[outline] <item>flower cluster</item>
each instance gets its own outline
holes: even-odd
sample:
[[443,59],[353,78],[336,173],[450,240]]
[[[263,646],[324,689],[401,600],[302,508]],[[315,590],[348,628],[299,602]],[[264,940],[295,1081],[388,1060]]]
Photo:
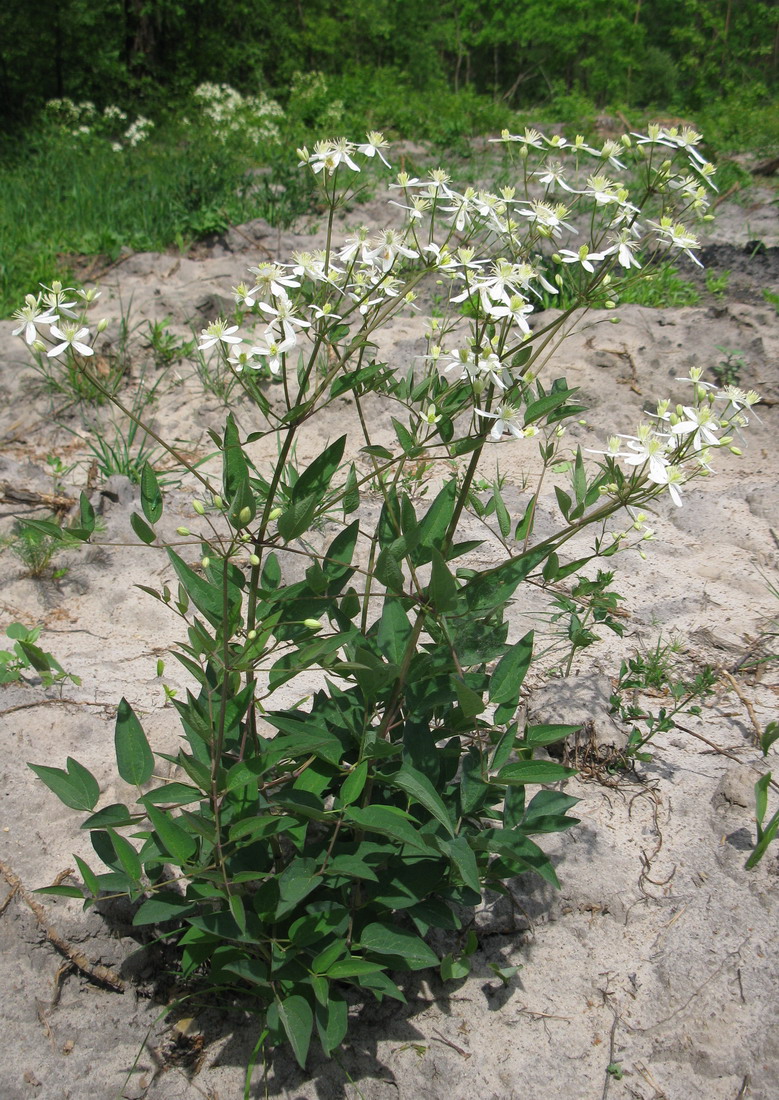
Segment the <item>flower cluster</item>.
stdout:
[[[635,436],[619,435],[610,438],[607,450],[594,452],[622,461],[627,467],[644,475],[649,483],[666,488],[675,505],[682,506],[682,486],[697,474],[711,472],[711,455],[714,450],[725,447],[738,454],[738,448],[733,446],[733,433],[744,429],[750,421],[744,412],[760,401],[756,391],[743,391],[732,385],[722,389],[701,380],[702,370],[693,367],[688,378],[677,381],[691,383],[693,392],[690,404],[678,404],[672,409],[669,399],[659,403],[652,422],[640,423]],[[614,491],[615,486],[609,486],[606,491]]]
[[199,85],[192,94],[206,120],[213,125],[211,131],[222,143],[234,135],[239,135],[257,144],[264,142],[273,142],[279,140],[279,129],[275,119],[283,118],[283,110],[278,103],[263,92],[253,96],[243,96],[229,85],[205,82]]
[[150,119],[140,116],[128,124],[128,114],[116,106],[110,105],[99,111],[91,101],[76,103],[68,97],[49,100],[45,106],[45,116],[49,124],[59,131],[80,140],[109,140],[113,150],[119,152],[128,147],[134,147],[147,140],[155,124]]
[[29,348],[50,358],[57,358],[70,351],[86,357],[93,356],[93,347],[87,341],[92,338],[89,328],[81,323],[84,309],[99,297],[99,291],[64,288],[60,282],[55,281],[50,288],[46,287],[36,296],[28,294],[25,299],[25,305],[15,311],[13,317],[19,324],[13,331],[13,335],[22,337]]

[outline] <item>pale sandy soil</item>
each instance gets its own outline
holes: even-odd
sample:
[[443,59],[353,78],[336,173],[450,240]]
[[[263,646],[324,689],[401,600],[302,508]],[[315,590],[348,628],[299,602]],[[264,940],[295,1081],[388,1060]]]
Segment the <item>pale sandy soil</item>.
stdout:
[[[732,673],[698,719],[684,720],[705,742],[678,730],[657,739],[653,760],[604,785],[594,779],[571,779],[566,789],[581,799],[578,828],[548,841],[563,887],[557,894],[539,881],[517,880],[517,907],[489,898],[478,916],[479,946],[471,978],[445,987],[435,977],[410,981],[407,1005],[356,1005],[349,1040],[336,1062],[312,1054],[306,1074],[283,1052],[267,1070],[267,1095],[298,1100],[335,1097],[414,1100],[621,1100],[774,1100],[779,1050],[774,1019],[779,986],[777,845],[751,873],[743,869],[754,832],[753,784],[762,768],[754,731],[777,715],[777,675],[770,664],[759,677],[744,670],[779,610],[766,582],[777,583],[779,475],[779,324],[761,289],[779,292],[779,224],[776,207],[757,194],[751,208],[724,203],[714,242],[732,249],[709,254],[709,263],[734,271],[725,300],[676,311],[621,307],[618,327],[594,314],[559,354],[554,371],[580,387],[590,412],[571,435],[584,446],[600,446],[610,433],[634,429],[644,404],[685,395],[677,378],[719,360],[718,345],[744,352],[742,383],[764,394],[741,458],[717,457],[717,476],[690,489],[683,509],[661,504],[646,561],[626,554],[616,586],[624,596],[626,634],[585,652],[570,680],[549,690],[539,670],[529,706],[559,721],[588,721],[609,729],[606,698],[621,656],[678,637],[687,670],[710,662]],[[98,776],[105,802],[124,800],[113,766],[113,708],[123,694],[142,715],[155,749],[171,752],[179,734],[156,674],[156,660],[177,637],[176,623],[134,584],[159,584],[166,574],[163,557],[132,545],[111,545],[66,556],[67,572],[58,580],[31,580],[8,551],[0,559],[0,622],[43,623],[43,643],[83,684],[45,693],[33,685],[0,688],[2,794],[0,858],[29,891],[46,883],[92,851],[76,815],[60,804],[26,768],[27,761],[61,766],[73,754]],[[3,1100],[102,1100],[116,1096],[154,1100],[232,1100],[243,1096],[243,1071],[257,1036],[252,1020],[205,1013],[179,1040],[161,1016],[160,956],[139,944],[124,912],[82,914],[78,902],[40,897],[46,921],[93,965],[111,966],[128,981],[124,993],[112,992],[68,971],[29,906],[0,879],[0,1008],[3,1030],[0,1089]],[[321,227],[278,235],[253,224],[189,258],[155,254],[129,257],[102,278],[106,314],[116,322],[122,302],[136,321],[170,316],[177,332],[213,316],[251,262],[318,245]],[[54,416],[46,396],[35,396],[23,349],[6,322],[0,325],[0,483],[6,483],[0,533],[8,533],[12,517],[35,514],[10,498],[15,491],[51,492],[46,454],[83,459],[86,447],[59,424],[84,432],[73,411]],[[199,391],[186,363],[162,387],[154,425],[200,454],[208,453],[207,428],[221,425],[224,409]],[[127,543],[133,488],[115,483],[93,491],[106,525],[97,542]],[[523,510],[522,471],[533,460],[522,444],[499,445],[511,511]],[[385,348],[401,368],[419,349],[420,319],[398,321]],[[345,402],[297,458],[353,425],[353,411]],[[513,630],[545,629],[536,596],[513,607]],[[189,521],[188,493],[173,492],[162,529]],[[493,960],[522,967],[505,990],[487,967]],[[386,223],[385,207],[374,202],[348,218]],[[70,494],[85,486],[89,462],[83,461],[66,479]],[[165,679],[180,690],[186,682],[169,659]],[[763,257],[743,248],[757,238],[770,247]],[[248,1096],[266,1095],[259,1071]],[[609,1063],[619,1064],[621,1078],[606,1074]],[[237,414],[249,432],[248,409]]]

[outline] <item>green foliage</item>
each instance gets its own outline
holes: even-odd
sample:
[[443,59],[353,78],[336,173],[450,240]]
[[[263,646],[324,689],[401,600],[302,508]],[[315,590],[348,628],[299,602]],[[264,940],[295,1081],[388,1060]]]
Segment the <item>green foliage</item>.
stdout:
[[[654,649],[622,661],[617,684],[611,699],[612,708],[622,721],[631,727],[628,743],[628,755],[642,760],[651,759],[651,755],[644,752],[644,746],[658,734],[674,728],[677,717],[687,714],[699,716],[701,712],[700,702],[712,693],[717,681],[716,671],[708,666],[690,676],[677,671],[679,644],[674,642],[663,644],[659,638]],[[668,703],[653,711],[638,697],[643,691],[668,697]]]
[[[504,196],[457,190],[435,173],[396,192],[408,203],[422,197],[421,216],[346,247],[335,243],[336,213],[353,195],[349,174],[386,147],[379,134],[366,146],[338,139],[300,152],[327,212],[327,252],[288,265],[263,263],[251,269],[257,286],[239,291],[245,338],[223,319],[201,332],[198,348],[216,376],[239,379],[222,430],[210,432],[222,469],[183,462],[194,496],[187,553],[162,538],[166,480],[146,453],[139,475],[141,511],[130,519],[141,550],[164,549],[168,581],[141,589],[182,621],[175,652],[190,685],[172,704],[183,733],[176,752],[154,752],[140,714],[123,698],[115,725],[116,769],[134,793],[127,803],[101,805],[99,780],[76,760],[30,767],[65,804],[81,811],[98,862],[79,860],[84,889],[54,885],[43,892],[83,897],[87,907],[106,894],[130,898],[136,927],[158,930],[175,953],[182,996],[210,996],[254,1013],[261,1021],[259,1047],[287,1045],[303,1067],[313,1040],[330,1056],[345,1038],[353,998],[404,999],[404,974],[436,967],[445,978],[462,979],[477,945],[463,927],[485,888],[506,892],[508,879],[531,872],[557,887],[557,872],[538,839],[577,824],[569,812],[578,801],[562,788],[574,771],[538,753],[573,732],[570,726],[525,724],[522,691],[537,649],[532,630],[512,637],[509,609],[528,583],[552,590],[574,652],[595,641],[594,626],[620,632],[612,574],[597,567],[624,547],[642,522],[636,510],[700,473],[699,444],[689,430],[664,438],[663,456],[607,453],[593,465],[568,450],[564,426],[584,409],[564,378],[540,376],[554,342],[569,330],[565,309],[533,333],[527,324],[548,241],[562,232],[550,207],[536,208],[520,233]],[[410,305],[423,281],[443,286],[441,317],[405,373],[379,358],[379,329]],[[515,513],[494,462],[495,446],[538,447],[540,477]],[[564,265],[557,284],[581,310],[590,305],[607,270],[617,292],[624,281],[614,249],[577,272]],[[90,346],[56,345],[34,297],[21,312],[20,337],[37,324],[41,351],[95,383]],[[622,224],[624,198],[602,204],[589,184],[571,192],[597,246]],[[674,207],[679,178],[640,154],[638,189],[650,211]],[[66,530],[40,520],[36,527],[52,539],[91,540],[96,518],[83,496],[78,519]],[[559,518],[542,537],[534,529],[541,484],[554,477]],[[354,431],[325,439],[320,416],[342,410],[345,395],[354,411]],[[688,152],[663,132],[661,157],[689,171]],[[707,416],[721,396],[694,384],[691,400]],[[651,725],[649,737],[690,701],[671,684],[674,706]],[[468,512],[485,527],[481,539],[462,538]],[[593,541],[568,561],[567,544],[590,530]],[[622,670],[626,689],[647,675],[636,662]],[[429,495],[418,491],[418,463],[431,470]],[[663,227],[647,222],[646,238],[666,244]],[[448,945],[442,960],[429,941],[432,931]],[[440,333],[460,344],[441,358]],[[231,405],[251,412],[247,435]],[[511,983],[515,968],[497,966],[496,979]],[[610,528],[629,507],[629,532]],[[175,461],[182,461],[170,443],[150,434]],[[151,433],[135,410],[128,410],[137,431]],[[572,157],[602,158],[600,149],[579,150]],[[558,587],[575,576],[570,600]]]
[[42,520],[15,520],[11,536],[3,540],[5,546],[23,565],[27,576],[37,579],[51,575],[55,580],[67,570],[53,570],[52,562],[58,553],[74,548],[79,542],[67,530],[62,528],[56,515],[52,515]]
[[32,674],[45,688],[68,680],[77,685],[81,683],[80,678],[65,671],[53,655],[41,649],[37,644],[42,631],[42,627],[28,628],[19,623],[12,623],[5,630],[6,637],[13,642],[12,649],[0,651],[0,685],[15,682],[27,682],[27,674]]
[[722,346],[717,346],[717,350],[722,353],[723,359],[718,363],[710,368],[718,384],[722,386],[738,386],[742,373],[746,368],[745,354],[741,351],[734,349],[728,349]]

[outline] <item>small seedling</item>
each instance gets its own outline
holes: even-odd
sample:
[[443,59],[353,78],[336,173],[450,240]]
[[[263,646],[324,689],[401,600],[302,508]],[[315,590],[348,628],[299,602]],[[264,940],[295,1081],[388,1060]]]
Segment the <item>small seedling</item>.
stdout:
[[[54,579],[59,579],[68,571],[64,568],[54,571],[52,567],[52,561],[57,554],[79,545],[78,540],[68,537],[67,532],[62,529],[56,515],[50,515],[41,521],[31,520],[27,521],[19,520],[14,523],[12,536],[6,540],[6,546],[22,563],[28,576],[38,579],[48,576]],[[52,524],[62,532],[61,536],[53,534],[51,530]]]
[[717,364],[710,368],[719,386],[739,386],[741,375],[747,366],[744,353],[738,350],[717,346],[717,350],[721,352],[724,358]]
[[28,628],[19,623],[11,623],[6,630],[6,636],[14,642],[12,650],[0,650],[0,685],[15,682],[30,682],[26,674],[31,673],[46,687],[69,680],[76,685],[80,685],[80,678],[73,674],[67,673],[51,654],[44,651],[37,645],[42,627]]
[[705,274],[705,283],[707,291],[720,302],[724,300],[729,284],[731,272],[727,270],[718,275],[709,269]]

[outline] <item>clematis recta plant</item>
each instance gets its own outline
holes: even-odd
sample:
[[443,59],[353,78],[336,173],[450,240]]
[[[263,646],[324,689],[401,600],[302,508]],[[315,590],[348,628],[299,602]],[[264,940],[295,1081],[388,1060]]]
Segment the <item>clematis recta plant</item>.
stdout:
[[[116,724],[117,771],[139,791],[134,805],[100,805],[97,780],[73,759],[65,767],[30,766],[67,805],[82,811],[101,869],[79,858],[84,887],[48,888],[86,901],[123,893],[136,903],[135,925],[157,927],[175,952],[187,998],[212,994],[258,1014],[258,1046],[288,1043],[303,1066],[314,1034],[328,1055],[345,1039],[350,1003],[366,995],[403,999],[402,973],[437,966],[445,978],[468,973],[469,914],[487,888],[506,892],[511,878],[530,871],[557,885],[555,868],[535,838],[572,827],[574,799],[562,789],[572,770],[536,754],[572,730],[525,723],[521,691],[534,655],[533,631],[514,636],[509,611],[525,583],[552,585],[649,538],[645,509],[666,492],[680,506],[685,483],[710,473],[710,456],[745,426],[756,395],[685,379],[683,403],[663,402],[630,437],[614,437],[600,453],[568,452],[564,424],[583,412],[574,388],[550,374],[557,348],[595,301],[618,302],[621,286],[643,276],[654,252],[696,248],[686,221],[706,215],[711,169],[697,151],[698,134],[659,128],[598,147],[530,131],[502,136],[518,181],[496,192],[456,188],[444,170],[416,179],[403,172],[390,183],[394,227],[336,238],[336,216],[367,164],[380,171],[386,144],[378,133],[357,144],[342,138],[299,151],[301,166],[319,184],[328,213],[325,249],[255,266],[234,294],[244,317],[240,327],[221,319],[203,330],[198,347],[238,379],[243,394],[214,441],[222,460],[219,481],[192,466],[192,542],[197,568],[157,536],[165,498],[152,465],[145,466],[133,529],[144,552],[167,554],[171,581],[147,592],[181,619],[184,635],[174,653],[191,679],[186,698],[173,700],[184,735],[167,780],[155,776],[155,754],[129,701],[120,701]],[[101,383],[91,372],[85,310],[95,299],[55,286],[26,301],[16,331],[32,350]],[[413,362],[384,361],[376,337],[399,315],[415,308],[434,284],[444,299]],[[541,471],[520,512],[512,516],[493,470],[505,447],[539,453]],[[344,396],[353,404],[356,428],[321,447],[321,415]],[[554,478],[559,521],[555,533],[537,538],[534,523],[543,480]],[[84,497],[69,535],[90,540],[95,519]],[[478,549],[487,540],[503,548],[499,563],[480,567]],[[452,945],[442,960],[426,937],[442,929]],[[419,467],[432,472],[430,498],[416,492]],[[572,560],[565,549],[590,531],[590,548]],[[317,456],[303,469],[294,464],[299,442]],[[482,538],[463,538],[466,517],[481,521]],[[251,433],[238,428],[246,403],[253,407]],[[542,314],[540,305],[559,296],[564,308]],[[251,456],[261,451],[278,455],[266,465]]]

